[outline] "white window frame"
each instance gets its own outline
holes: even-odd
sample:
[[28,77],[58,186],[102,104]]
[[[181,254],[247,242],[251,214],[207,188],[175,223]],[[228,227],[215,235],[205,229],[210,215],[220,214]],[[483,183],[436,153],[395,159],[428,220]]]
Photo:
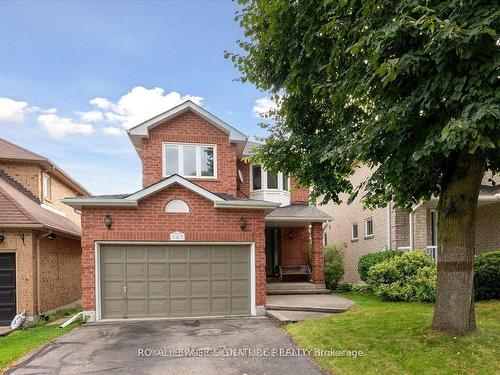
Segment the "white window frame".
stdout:
[[[364,232],[365,238],[372,238],[374,235],[374,227],[373,218],[366,218],[364,222]],[[368,222],[370,222],[371,220],[372,226],[372,233],[370,234],[368,234]]]
[[[359,225],[356,221],[355,223],[351,223],[351,240],[353,240],[354,241],[359,239]],[[357,235],[358,236],[354,237],[354,229],[355,225],[357,228]]]
[[[171,175],[166,173],[166,146],[174,146],[178,148],[179,152],[178,164],[179,175],[183,177],[191,179],[210,180],[217,180],[217,145],[215,144],[189,143],[183,142],[162,142],[162,177],[168,177]],[[183,146],[196,146],[196,175],[185,175],[183,169]],[[213,147],[214,169],[214,176],[201,176],[201,147]]]
[[261,169],[261,189],[253,189],[253,166],[258,166],[258,164],[251,164],[250,169],[250,192],[267,190],[272,191],[283,191],[290,192],[291,181],[289,176],[287,179],[288,183],[288,189],[286,190],[283,189],[283,172],[278,172],[277,175],[278,180],[278,184],[277,188],[268,188],[267,183],[267,170],[264,169],[262,165],[260,165]]
[[[48,174],[47,173],[43,173],[42,176],[42,196],[44,200],[51,201],[51,176]],[[46,184],[47,181],[47,186]]]

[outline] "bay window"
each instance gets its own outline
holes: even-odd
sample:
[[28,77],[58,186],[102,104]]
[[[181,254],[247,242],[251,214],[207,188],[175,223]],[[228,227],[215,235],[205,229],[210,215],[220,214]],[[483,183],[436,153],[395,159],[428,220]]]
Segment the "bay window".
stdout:
[[164,177],[169,176],[174,174],[178,174],[185,177],[208,178],[216,178],[216,145],[187,144],[169,143],[163,143],[164,148],[163,155]]
[[251,191],[268,190],[278,190],[289,191],[289,176],[281,172],[267,171],[263,169],[261,165],[252,165],[251,170]]

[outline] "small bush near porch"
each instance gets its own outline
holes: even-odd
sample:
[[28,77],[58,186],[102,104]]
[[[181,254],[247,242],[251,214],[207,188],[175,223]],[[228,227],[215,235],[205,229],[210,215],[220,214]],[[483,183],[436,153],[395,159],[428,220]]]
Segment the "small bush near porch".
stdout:
[[329,350],[363,350],[363,357],[315,357],[315,361],[324,369],[335,374],[389,374],[489,374],[500,373],[500,362],[498,355],[500,351],[500,300],[495,300],[476,303],[477,331],[464,337],[455,337],[429,330],[434,306],[430,303],[385,302],[374,296],[351,292],[340,294],[357,302],[348,312],[324,318],[305,321],[287,326],[286,330],[300,347],[312,350],[318,349]]

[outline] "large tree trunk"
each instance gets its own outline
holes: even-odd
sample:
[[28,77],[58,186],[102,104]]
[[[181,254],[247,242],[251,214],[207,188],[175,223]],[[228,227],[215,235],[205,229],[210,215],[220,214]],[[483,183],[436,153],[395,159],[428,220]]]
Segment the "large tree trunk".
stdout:
[[437,294],[436,303],[432,326],[435,330],[446,331],[455,335],[463,335],[476,329],[474,305],[473,279],[474,273],[473,267],[475,250],[475,229],[476,211],[479,191],[486,164],[484,159],[462,151],[456,158],[443,177],[441,185],[442,189],[438,205],[438,229],[437,276]]

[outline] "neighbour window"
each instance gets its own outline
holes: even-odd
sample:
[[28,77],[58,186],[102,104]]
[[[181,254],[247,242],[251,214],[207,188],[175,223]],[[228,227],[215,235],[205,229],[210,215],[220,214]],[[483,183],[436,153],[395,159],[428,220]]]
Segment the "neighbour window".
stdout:
[[44,173],[43,176],[43,198],[49,200],[50,200],[50,192],[51,194],[50,187],[50,177],[49,175]]
[[352,226],[352,240],[354,240],[358,239],[358,225],[357,223],[353,223]]
[[283,173],[282,176],[282,182],[283,190],[288,191],[289,187],[288,189],[288,177],[287,175]]
[[215,177],[215,146],[211,145],[179,144],[168,144],[164,144],[164,172],[165,176],[169,176],[173,174],[178,174],[187,177]]
[[278,173],[268,171],[267,174],[267,188],[270,189],[278,189]]
[[253,190],[260,190],[262,187],[262,182],[261,177],[262,173],[262,169],[260,165],[253,165],[252,168],[253,183],[252,186]]
[[365,222],[365,237],[368,237],[373,236],[373,220],[371,219],[366,219]]

